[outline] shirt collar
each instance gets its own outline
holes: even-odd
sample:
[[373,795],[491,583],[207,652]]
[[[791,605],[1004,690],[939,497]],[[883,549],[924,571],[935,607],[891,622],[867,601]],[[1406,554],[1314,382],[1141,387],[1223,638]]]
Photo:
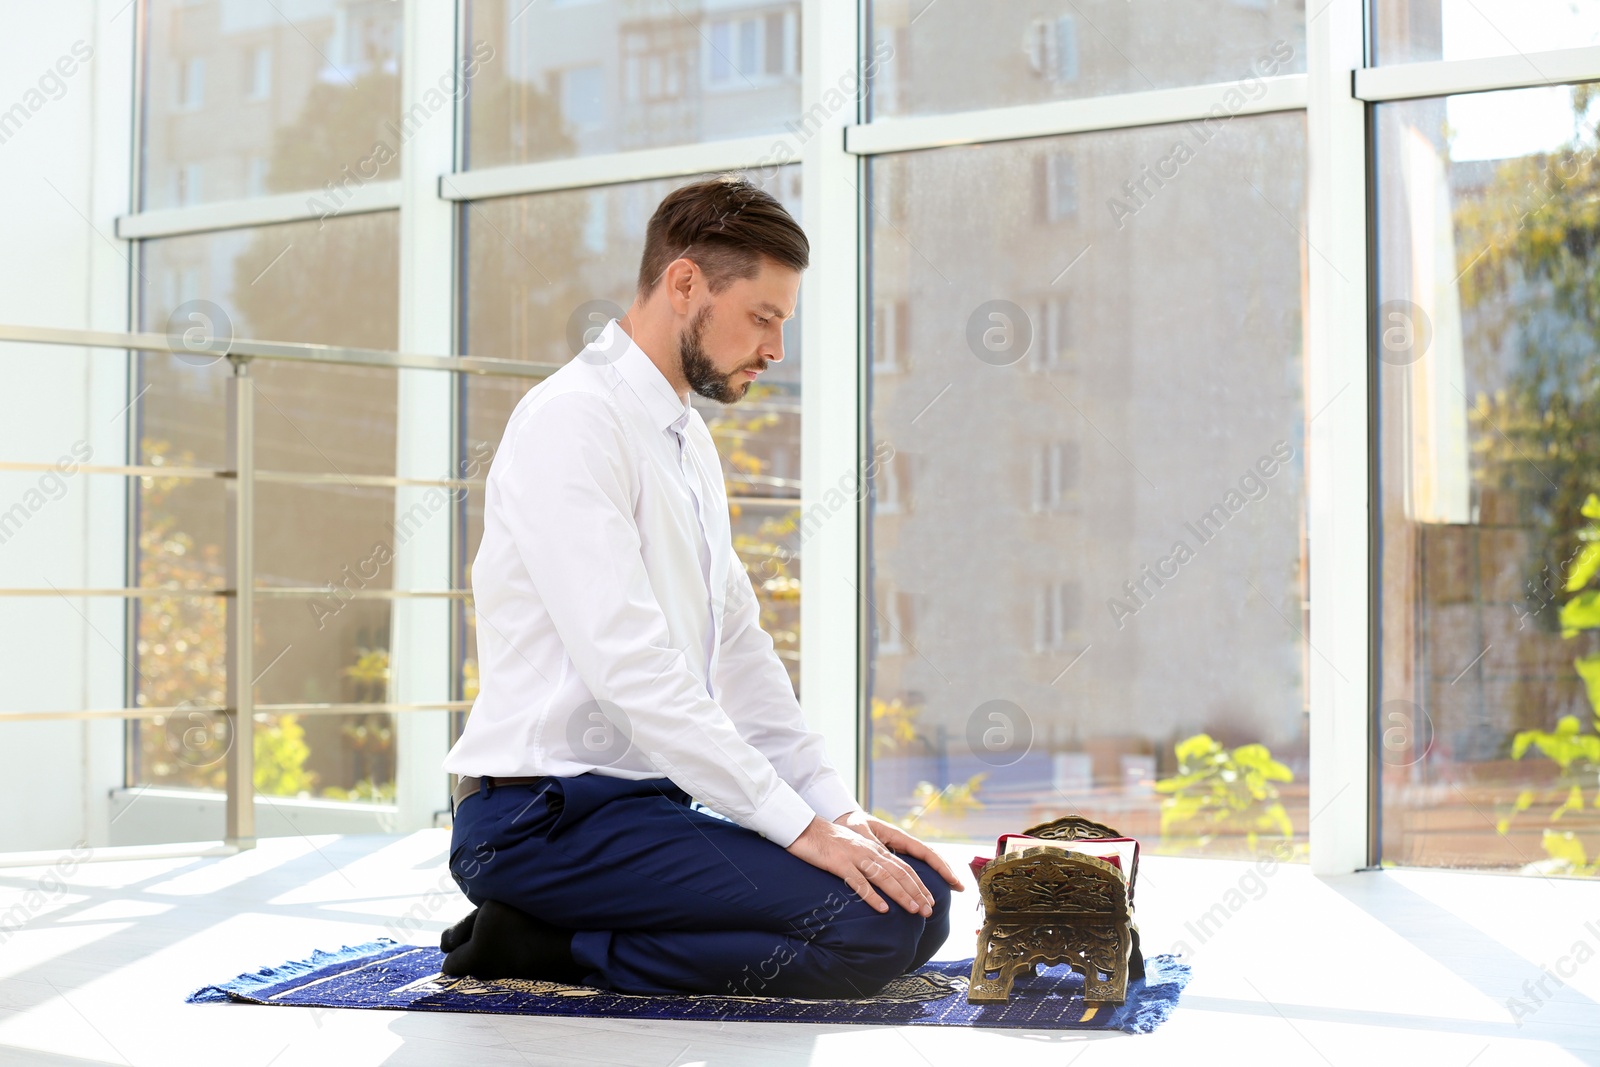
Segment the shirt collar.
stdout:
[[645,408],[653,424],[664,430],[670,428],[682,431],[693,409],[688,401],[680,398],[672,386],[650,358],[620,326],[618,319],[611,319],[593,343],[603,351],[610,351],[613,345],[622,345],[622,351],[612,364]]

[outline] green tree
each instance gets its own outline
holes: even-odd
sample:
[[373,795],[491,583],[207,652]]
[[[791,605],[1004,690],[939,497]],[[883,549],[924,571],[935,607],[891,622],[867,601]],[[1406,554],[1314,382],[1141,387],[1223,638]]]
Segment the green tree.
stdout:
[[1167,795],[1162,803],[1160,821],[1162,838],[1192,837],[1194,845],[1205,846],[1218,836],[1243,833],[1249,848],[1255,852],[1261,831],[1276,830],[1286,842],[1295,834],[1275,783],[1292,781],[1294,775],[1288,767],[1273,759],[1267,746],[1256,743],[1242,745],[1230,750],[1204,732],[1178,742],[1174,749],[1178,762],[1177,774],[1155,782],[1156,791]]
[[[1494,352],[1515,343],[1518,363],[1505,388],[1475,395],[1469,411],[1473,432],[1476,474],[1481,485],[1514,493],[1518,514],[1527,516],[1537,535],[1537,546],[1526,563],[1528,587],[1554,595],[1565,581],[1566,567],[1576,554],[1584,501],[1600,488],[1600,288],[1600,166],[1593,126],[1564,148],[1502,162],[1481,196],[1465,197],[1454,212],[1462,272],[1461,300],[1485,351]],[[1581,124],[1587,113],[1592,86],[1577,86],[1573,103]],[[1555,629],[1554,612],[1530,611],[1546,632]]]

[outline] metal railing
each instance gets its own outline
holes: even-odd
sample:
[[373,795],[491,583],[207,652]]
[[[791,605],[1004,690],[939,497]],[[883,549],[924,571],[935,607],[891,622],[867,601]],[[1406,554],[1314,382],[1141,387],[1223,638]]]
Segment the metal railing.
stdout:
[[[260,482],[311,484],[355,482],[368,487],[470,487],[483,485],[485,479],[423,479],[365,475],[350,476],[258,470],[255,463],[254,382],[249,367],[256,360],[428,370],[535,379],[549,375],[558,365],[479,357],[422,355],[352,347],[244,340],[197,348],[192,338],[158,333],[124,333],[0,325],[0,342],[59,345],[130,352],[200,353],[226,359],[232,370],[227,397],[226,444],[233,463],[229,469],[138,465],[77,467],[79,473],[128,477],[154,476],[227,481],[226,585],[221,587],[0,588],[0,597],[49,596],[131,598],[170,597],[220,598],[229,601],[226,626],[225,703],[0,713],[0,723],[47,720],[138,720],[197,712],[223,715],[230,733],[224,763],[226,787],[225,842],[246,849],[255,844],[254,719],[255,714],[334,714],[469,709],[472,702],[257,704],[253,692],[253,622],[256,597],[301,597],[325,594],[320,589],[255,586],[255,485]],[[469,600],[471,589],[358,591],[366,599],[436,598]],[[57,469],[51,464],[3,462],[0,471],[40,473]]]
[[[470,709],[471,701],[404,703],[255,703],[251,680],[254,674],[253,621],[256,598],[325,596],[326,590],[314,587],[258,587],[255,583],[255,486],[261,482],[309,485],[336,483],[375,487],[439,487],[456,489],[483,486],[485,477],[433,479],[260,470],[255,466],[254,383],[249,366],[256,360],[444,371],[485,376],[541,379],[560,365],[480,357],[423,355],[352,347],[237,339],[222,345],[177,334],[93,331],[0,325],[0,342],[55,345],[122,351],[209,355],[227,359],[232,371],[227,394],[226,445],[232,468],[174,467],[155,465],[79,465],[77,473],[113,476],[218,479],[227,482],[226,584],[220,588],[137,586],[97,588],[0,588],[0,597],[219,598],[228,601],[225,647],[225,703],[48,711],[0,711],[0,722],[151,719],[197,712],[224,716],[231,740],[224,761],[226,788],[225,843],[247,849],[255,843],[254,716],[260,714],[313,715]],[[355,598],[392,600],[414,598],[471,599],[471,589],[452,588],[441,590],[345,590]],[[729,496],[730,504],[758,507],[795,507],[797,496]],[[768,488],[799,490],[798,480],[730,474],[729,480]],[[58,469],[52,464],[0,462],[0,471],[41,473]],[[763,406],[787,414],[798,414],[798,406],[778,403]],[[460,536],[457,513],[451,510],[452,538]]]

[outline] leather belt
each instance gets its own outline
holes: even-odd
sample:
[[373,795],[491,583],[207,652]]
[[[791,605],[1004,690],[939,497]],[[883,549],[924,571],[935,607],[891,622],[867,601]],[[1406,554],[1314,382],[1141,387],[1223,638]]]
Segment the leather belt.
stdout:
[[496,787],[508,785],[531,784],[542,781],[548,776],[522,776],[506,777],[484,776],[468,776],[462,775],[452,793],[452,816],[457,811],[461,803],[468,797],[480,791],[484,782]]

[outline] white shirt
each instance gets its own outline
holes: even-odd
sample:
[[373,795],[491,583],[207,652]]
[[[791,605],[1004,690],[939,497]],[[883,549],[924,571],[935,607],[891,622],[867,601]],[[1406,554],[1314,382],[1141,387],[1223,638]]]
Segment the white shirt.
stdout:
[[602,774],[631,779],[666,777],[703,804],[787,848],[815,816],[831,821],[859,806],[826,755],[822,736],[808,730],[786,671],[759,621],[759,607],[749,577],[733,553],[726,496],[715,444],[699,416],[614,319],[581,354],[527,392],[513,411],[487,476],[483,535],[472,569],[480,688],[463,733],[442,762],[448,773],[497,776]]

